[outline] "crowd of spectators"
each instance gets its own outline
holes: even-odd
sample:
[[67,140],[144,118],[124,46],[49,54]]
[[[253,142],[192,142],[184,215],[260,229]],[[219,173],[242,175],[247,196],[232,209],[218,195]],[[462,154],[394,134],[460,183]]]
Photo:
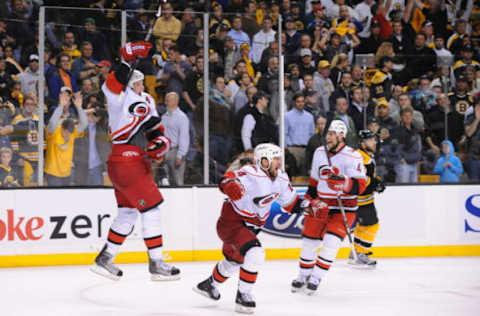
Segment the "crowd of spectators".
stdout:
[[[82,185],[103,185],[109,149],[108,117],[101,87],[109,73],[119,62],[121,10],[127,10],[127,41],[143,40],[149,27],[153,26],[152,53],[138,65],[145,76],[145,87],[155,100],[168,136],[172,139],[173,148],[164,163],[154,166],[155,178],[161,185],[203,184],[204,97],[209,100],[209,183],[216,183],[228,168],[250,162],[253,147],[262,142],[279,143],[280,103],[285,105],[285,161],[287,172],[300,181],[308,176],[314,150],[323,143],[323,136],[333,118],[343,120],[348,128],[347,145],[358,146],[358,131],[369,128],[379,139],[376,155],[379,176],[390,182],[417,182],[419,175],[439,174],[441,182],[480,181],[480,39],[480,10],[473,1],[417,0],[236,0],[198,1],[182,0],[163,3],[162,17],[154,16],[158,0],[111,0],[89,1],[7,0],[0,3],[0,187],[37,186],[39,156],[44,156],[44,178],[49,186]],[[40,5],[59,6],[46,9],[45,39],[45,103],[38,105],[39,55],[38,17]],[[204,36],[209,38],[208,65],[210,82],[208,96],[204,91]],[[284,56],[284,102],[280,102],[279,49]],[[209,12],[209,34],[204,34],[203,14]],[[39,139],[39,126],[45,126],[44,139]],[[42,141],[45,149],[39,155],[38,148]],[[44,122],[39,123],[40,111],[44,113]]]

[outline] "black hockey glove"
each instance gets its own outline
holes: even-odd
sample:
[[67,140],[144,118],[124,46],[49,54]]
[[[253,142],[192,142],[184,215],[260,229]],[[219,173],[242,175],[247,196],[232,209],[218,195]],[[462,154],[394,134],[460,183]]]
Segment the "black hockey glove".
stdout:
[[383,180],[379,177],[378,176],[374,178],[375,184],[375,188],[374,190],[379,193],[383,193],[385,191],[386,187],[385,182],[384,184]]

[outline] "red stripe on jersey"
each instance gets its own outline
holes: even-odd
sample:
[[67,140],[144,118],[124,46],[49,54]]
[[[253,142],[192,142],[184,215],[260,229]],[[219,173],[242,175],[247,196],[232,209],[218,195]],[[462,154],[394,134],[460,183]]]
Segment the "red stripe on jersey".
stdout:
[[107,239],[111,242],[117,244],[119,244],[122,245],[126,238],[126,235],[122,235],[118,233],[117,233],[111,229],[110,228]]
[[161,235],[160,236],[154,237],[148,239],[144,239],[145,244],[149,250],[154,248],[161,247],[163,244],[163,239]]
[[127,125],[118,130],[111,135],[112,140],[113,139],[119,134],[123,132],[136,124],[138,120],[138,117],[134,117],[132,122],[131,122]]
[[229,277],[225,277],[222,275],[221,274],[218,269],[218,263],[214,268],[213,273],[213,277],[217,282],[221,283],[225,282],[228,278]]
[[116,78],[113,71],[107,77],[106,81],[105,82],[106,86],[111,92],[115,94],[119,94],[122,92],[124,85],[119,82]]
[[[342,203],[343,206],[352,208],[357,206],[357,198],[353,198],[355,199],[341,199]],[[339,206],[338,201],[337,199],[321,198],[321,200],[330,206]]]
[[288,205],[287,206],[283,206],[283,207],[287,212],[291,213],[291,211],[296,204],[299,199],[298,194],[295,199]]
[[240,270],[240,277],[239,275],[240,280],[241,280],[248,283],[255,283],[257,278],[258,274],[257,272],[250,272],[246,270],[241,267]]

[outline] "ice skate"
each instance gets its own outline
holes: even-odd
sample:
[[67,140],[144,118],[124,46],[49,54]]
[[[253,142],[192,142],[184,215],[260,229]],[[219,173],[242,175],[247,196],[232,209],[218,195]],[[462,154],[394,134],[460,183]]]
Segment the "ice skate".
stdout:
[[321,279],[318,279],[312,276],[309,279],[305,289],[305,293],[310,296],[314,295],[316,292]]
[[161,258],[156,260],[149,258],[149,272],[151,273],[151,277],[152,281],[171,281],[180,279],[180,270],[177,268],[164,262]]
[[122,277],[123,273],[118,267],[113,264],[113,255],[109,254],[106,250],[107,246],[105,245],[95,259],[95,264],[89,268],[90,270],[95,273],[115,281],[119,280]]
[[309,277],[309,276],[306,277],[302,275],[299,275],[297,278],[292,281],[291,286],[291,292],[294,293],[300,292],[306,285],[308,281]]
[[374,260],[370,259],[368,254],[362,253],[357,253],[357,260],[354,259],[351,251],[349,258],[348,263],[354,267],[356,268],[360,268],[371,269],[375,268],[377,263],[376,260]]
[[212,276],[210,276],[210,277],[203,281],[198,284],[197,285],[197,286],[193,288],[193,292],[194,291],[206,297],[216,301],[220,299],[220,294],[216,286],[214,285]]
[[256,304],[252,295],[248,293],[242,293],[239,291],[237,291],[236,302],[236,306],[235,311],[239,313],[249,314],[253,314],[256,306]]

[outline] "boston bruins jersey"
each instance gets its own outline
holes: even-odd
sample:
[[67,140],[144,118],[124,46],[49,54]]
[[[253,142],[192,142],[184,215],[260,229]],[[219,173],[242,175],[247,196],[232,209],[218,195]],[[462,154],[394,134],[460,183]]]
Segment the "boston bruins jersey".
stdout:
[[464,94],[466,95],[460,96],[453,92],[452,92],[448,94],[449,100],[450,98],[450,103],[455,110],[457,112],[462,115],[464,115],[468,108],[472,106],[473,102],[473,97],[470,93]]
[[386,73],[382,71],[377,69],[377,70],[371,79],[371,97],[378,99],[383,97],[388,100],[391,98],[391,93],[393,82],[391,73]]
[[14,169],[10,167],[8,167],[2,164],[0,164],[0,187],[19,187],[20,185],[17,180],[17,177]]
[[363,161],[363,165],[365,166],[367,178],[367,186],[363,194],[358,196],[358,205],[361,206],[370,204],[374,203],[374,192],[376,184],[375,178],[375,174],[376,164],[374,159],[372,155],[361,149],[357,149],[358,153],[362,156]]
[[14,149],[18,151],[23,158],[27,159],[32,162],[37,162],[39,157],[38,152],[39,137],[38,136],[38,129],[39,119],[37,115],[35,115],[31,118],[27,118],[20,114],[13,119],[12,123],[14,130],[11,136],[12,145]]
[[473,67],[475,71],[476,71],[480,70],[480,63],[476,62],[478,61],[472,60],[471,62],[467,62],[467,63],[462,60],[458,60],[454,65],[453,68],[455,77],[457,77],[464,74],[465,69],[468,67]]

